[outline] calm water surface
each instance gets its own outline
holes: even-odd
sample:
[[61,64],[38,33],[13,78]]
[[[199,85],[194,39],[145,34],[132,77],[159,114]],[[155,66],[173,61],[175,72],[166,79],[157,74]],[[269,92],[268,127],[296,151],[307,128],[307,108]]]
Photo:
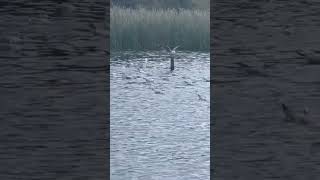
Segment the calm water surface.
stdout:
[[209,179],[210,145],[210,81],[209,53],[189,52],[179,52],[175,62],[176,68],[174,72],[170,72],[170,60],[164,52],[126,52],[122,53],[114,53],[111,58],[111,173],[111,180],[186,180]]

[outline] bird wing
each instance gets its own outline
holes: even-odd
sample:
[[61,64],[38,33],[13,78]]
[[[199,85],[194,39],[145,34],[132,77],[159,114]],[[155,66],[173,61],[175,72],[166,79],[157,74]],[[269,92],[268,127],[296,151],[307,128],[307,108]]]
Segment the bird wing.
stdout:
[[168,46],[165,47],[168,52],[171,52],[172,51],[170,47]]
[[181,46],[179,45],[175,47],[174,46],[173,51],[174,51],[179,47]]

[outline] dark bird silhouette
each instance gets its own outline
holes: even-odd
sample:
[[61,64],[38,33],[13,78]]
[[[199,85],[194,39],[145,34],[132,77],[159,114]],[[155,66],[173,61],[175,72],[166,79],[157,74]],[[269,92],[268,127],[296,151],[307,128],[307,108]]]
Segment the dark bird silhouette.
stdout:
[[206,99],[201,96],[202,95],[197,94],[198,97],[200,101],[208,101]]

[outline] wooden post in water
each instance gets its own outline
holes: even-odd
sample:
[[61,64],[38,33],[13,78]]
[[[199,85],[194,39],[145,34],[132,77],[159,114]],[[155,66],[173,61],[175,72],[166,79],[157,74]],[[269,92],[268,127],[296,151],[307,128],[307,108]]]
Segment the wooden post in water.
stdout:
[[171,56],[170,59],[171,57],[170,64],[170,68],[172,72],[174,69],[174,56],[172,54]]

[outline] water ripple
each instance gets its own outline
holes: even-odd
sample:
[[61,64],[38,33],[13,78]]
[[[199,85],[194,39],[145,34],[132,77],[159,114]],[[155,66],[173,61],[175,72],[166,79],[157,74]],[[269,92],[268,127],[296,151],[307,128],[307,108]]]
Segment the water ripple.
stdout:
[[112,55],[111,62],[111,163],[111,177],[116,180],[135,179],[171,179],[178,180],[209,179],[209,153],[210,149],[209,144],[210,138],[209,131],[210,127],[209,112],[210,97],[209,92],[210,87],[209,78],[209,53],[179,52],[175,63],[176,67],[174,72],[170,72],[169,59],[160,52],[125,52]]

